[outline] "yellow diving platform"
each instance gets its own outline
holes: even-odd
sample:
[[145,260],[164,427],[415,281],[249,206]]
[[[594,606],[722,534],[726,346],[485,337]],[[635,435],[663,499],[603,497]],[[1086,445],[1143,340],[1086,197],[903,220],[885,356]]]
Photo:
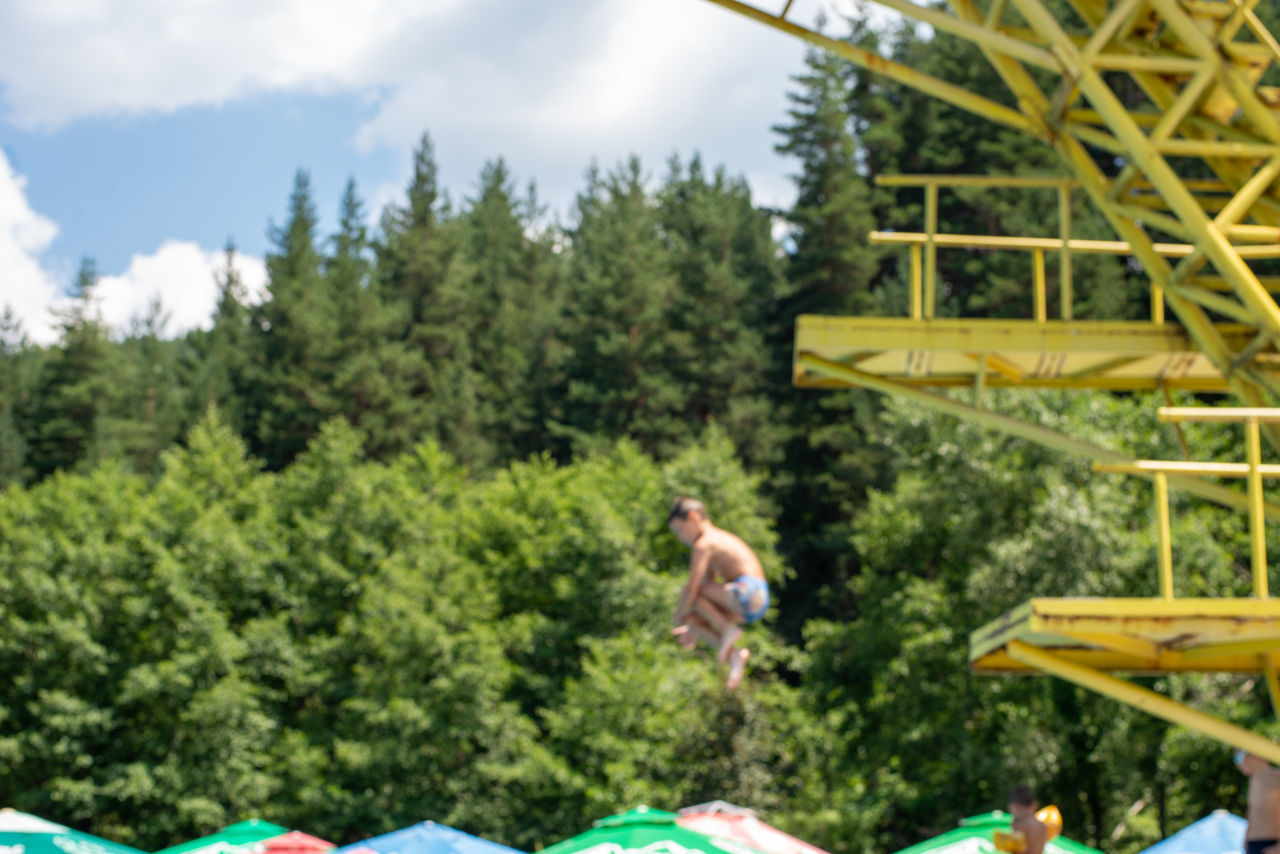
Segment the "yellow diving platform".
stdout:
[[[1093,388],[1120,391],[1153,390],[1164,388],[1223,393],[1231,390],[1227,379],[1178,324],[1116,321],[1049,321],[974,319],[926,319],[801,315],[796,322],[794,384],[809,388],[837,388],[855,385],[814,367],[808,356],[908,386],[955,387]],[[1235,351],[1243,350],[1256,335],[1256,330],[1240,324],[1218,324],[1217,331]],[[1252,366],[1280,379],[1280,354],[1272,352],[1257,355]]]
[[[1280,478],[1280,466],[1261,463],[1261,424],[1280,422],[1280,409],[1166,407],[1159,409],[1159,420],[1171,423],[1190,421],[1244,424],[1246,457],[1245,463],[1143,460],[1120,463],[1094,462],[1096,471],[1147,475],[1154,478],[1159,596],[1148,598],[1034,598],[975,630],[970,637],[970,665],[974,672],[990,674],[1048,673],[1263,756],[1272,762],[1280,762],[1280,745],[1112,674],[1147,675],[1188,672],[1215,672],[1264,675],[1276,715],[1280,716],[1280,599],[1270,599],[1265,535],[1266,503],[1262,486],[1264,478]],[[1169,475],[1246,479],[1253,597],[1176,598],[1172,564],[1172,547],[1168,497]]]
[[1113,674],[1152,675],[1193,671],[1264,675],[1274,703],[1280,695],[1276,672],[1280,651],[1280,600],[1240,598],[1206,599],[1036,598],[974,631],[970,641],[971,668],[976,672],[994,674],[1042,673],[1052,675],[1169,721],[1199,731],[1232,746],[1245,749],[1274,763],[1280,762],[1280,744]]
[[[1220,317],[1204,319],[1204,331],[1231,360],[1216,358],[1182,325],[1165,317],[1163,292],[1155,289],[1148,320],[1134,321],[1077,318],[1072,258],[1077,255],[1131,256],[1135,247],[1124,241],[1072,238],[1072,194],[1080,189],[1072,178],[958,175],[880,175],[874,181],[879,186],[920,188],[923,193],[923,232],[872,231],[868,237],[872,243],[909,249],[909,317],[890,317],[802,315],[797,319],[793,381],[799,387],[830,388],[866,386],[858,377],[871,376],[903,387],[1064,388],[1128,391],[1178,389],[1196,392],[1231,393],[1245,379],[1255,386],[1280,388],[1280,356],[1273,336],[1259,333],[1257,321],[1224,295],[1228,289],[1220,277],[1195,275],[1178,284],[1180,290]],[[941,251],[1030,253],[1031,319],[937,318],[938,255]],[[1057,237],[1022,237],[938,232],[939,192],[963,189],[1015,189],[1056,193]],[[1280,242],[1239,247],[1242,256],[1253,261],[1280,258]],[[1196,254],[1194,245],[1183,243],[1155,243],[1151,250],[1161,258],[1187,258]],[[1222,182],[1198,181],[1195,189],[1209,197],[1227,190]],[[1267,293],[1280,288],[1280,278],[1265,276],[1257,281]],[[1131,188],[1137,198],[1150,195],[1146,184]],[[1051,297],[1056,298],[1057,317],[1049,314]]]
[[1280,655],[1280,599],[1226,598],[1165,599],[1153,598],[1034,598],[976,630],[970,635],[970,660],[973,671],[990,674],[1039,672],[1042,657],[1028,654],[1028,649],[1055,657],[1065,662],[1101,671],[1145,675],[1173,672],[1223,672],[1256,674],[1265,672],[1269,655]]

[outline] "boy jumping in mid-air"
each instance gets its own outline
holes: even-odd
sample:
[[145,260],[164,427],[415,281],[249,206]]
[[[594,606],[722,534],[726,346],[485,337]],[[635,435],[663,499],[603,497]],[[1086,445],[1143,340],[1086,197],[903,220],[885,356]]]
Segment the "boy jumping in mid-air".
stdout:
[[668,517],[668,525],[677,538],[692,549],[689,576],[672,617],[677,626],[672,632],[683,646],[691,650],[699,637],[717,650],[720,662],[729,664],[727,688],[734,691],[741,683],[750,653],[746,648],[736,648],[735,644],[742,635],[740,624],[755,622],[763,616],[769,604],[769,594],[761,563],[750,547],[737,536],[712,524],[702,503],[693,498],[681,497],[675,503]]

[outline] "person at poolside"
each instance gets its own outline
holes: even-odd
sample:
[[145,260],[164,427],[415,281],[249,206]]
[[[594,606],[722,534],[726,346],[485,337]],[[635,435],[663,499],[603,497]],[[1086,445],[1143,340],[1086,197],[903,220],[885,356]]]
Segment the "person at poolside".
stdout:
[[1047,826],[1036,815],[1038,805],[1033,790],[1027,785],[1018,785],[1011,790],[1008,803],[1009,811],[1012,816],[1011,836],[1016,844],[1018,854],[1042,854],[1049,835]]
[[1245,848],[1246,854],[1280,854],[1277,843],[1280,838],[1280,771],[1260,757],[1244,750],[1237,750],[1234,755],[1234,762],[1238,769],[1249,778],[1247,797]]

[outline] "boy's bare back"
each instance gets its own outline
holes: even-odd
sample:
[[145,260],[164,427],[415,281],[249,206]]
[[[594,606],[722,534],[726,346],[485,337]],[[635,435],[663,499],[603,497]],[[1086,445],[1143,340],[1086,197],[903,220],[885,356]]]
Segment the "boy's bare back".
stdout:
[[1015,818],[1012,823],[1012,830],[1023,833],[1026,843],[1025,854],[1042,854],[1048,837],[1047,827],[1033,815]]
[[1256,757],[1251,757],[1259,767],[1250,774],[1247,799],[1247,839],[1256,839],[1275,840],[1280,837],[1280,771]]
[[695,560],[705,552],[707,556],[709,572],[718,580],[724,582],[732,581],[743,575],[764,578],[763,567],[753,550],[739,537],[726,530],[710,526],[708,530],[699,537],[692,546],[693,552],[691,557]]

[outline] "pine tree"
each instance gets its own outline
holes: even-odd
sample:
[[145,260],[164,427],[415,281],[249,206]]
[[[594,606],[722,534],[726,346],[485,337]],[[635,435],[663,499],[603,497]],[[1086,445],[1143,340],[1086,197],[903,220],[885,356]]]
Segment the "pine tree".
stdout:
[[[464,314],[461,319],[471,343],[469,371],[476,381],[479,429],[488,439],[495,459],[507,460],[542,450],[543,426],[537,418],[540,355],[548,349],[557,307],[556,283],[548,243],[528,237],[533,210],[522,209],[505,163],[500,159],[485,165],[480,176],[480,193],[458,221],[463,231],[466,277],[463,282]],[[536,194],[532,190],[528,204],[536,208]]]
[[546,209],[541,206],[532,181],[527,188],[521,217],[526,238],[522,261],[523,277],[526,287],[525,311],[527,319],[526,330],[520,333],[527,355],[526,375],[524,381],[529,414],[525,423],[512,425],[513,437],[510,458],[522,458],[536,454],[553,453],[559,442],[553,431],[554,416],[562,404],[557,395],[566,349],[560,324],[564,306],[567,268],[566,237],[558,223],[545,223]]
[[798,159],[801,171],[794,177],[798,197],[788,216],[794,248],[790,254],[787,274],[793,290],[784,304],[783,314],[791,317],[803,313],[866,314],[874,307],[871,286],[876,267],[876,253],[868,248],[867,234],[874,227],[870,215],[870,195],[865,178],[859,173],[849,105],[852,95],[850,64],[829,52],[811,49],[806,54],[807,71],[794,77],[801,90],[789,93],[789,122],[774,128],[784,139],[775,147],[778,153]]
[[[352,179],[345,189],[339,212],[339,231],[330,239],[331,251],[325,260],[325,278],[338,311],[340,352],[335,385],[342,413],[364,432],[366,451],[379,459],[407,450],[419,437],[424,426],[421,400],[415,398],[415,385],[425,373],[425,364],[419,355],[412,352],[407,341],[409,308],[383,286],[388,282],[374,263],[373,245],[364,222],[363,206]],[[384,224],[394,223],[405,223],[392,208],[384,219]]]
[[442,197],[437,181],[438,169],[430,136],[424,133],[414,154],[414,168],[407,194],[407,205],[402,208],[390,206],[383,212],[381,225],[382,239],[376,246],[378,277],[375,282],[383,302],[402,304],[406,311],[404,335],[410,327],[423,321],[433,293],[438,287],[452,258],[455,247],[444,242],[442,228],[450,218],[448,199]]
[[662,456],[672,453],[688,439],[681,415],[689,391],[675,382],[667,316],[676,283],[671,271],[670,254],[661,239],[656,209],[644,187],[644,177],[638,159],[634,159],[605,177],[593,168],[588,174],[588,186],[576,201],[578,223],[571,233],[572,246],[562,324],[566,354],[563,368],[562,407],[556,419],[558,433],[575,445],[589,447],[600,437],[632,436],[646,449]]
[[101,418],[100,441],[104,454],[125,460],[139,472],[151,475],[158,473],[163,452],[182,437],[192,422],[189,401],[190,388],[183,384],[179,363],[183,342],[166,338],[165,329],[169,318],[157,296],[150,304],[146,314],[133,319],[123,340],[111,347],[115,352],[115,370],[112,377],[113,391]]
[[341,318],[348,322],[347,313],[355,311],[359,301],[358,294],[367,287],[372,265],[368,255],[369,243],[367,228],[364,223],[363,205],[358,195],[354,178],[348,180],[340,205],[339,218],[339,231],[331,239],[332,251],[324,260],[324,273]]
[[857,573],[856,560],[847,546],[854,518],[869,485],[887,480],[886,456],[875,447],[872,431],[880,401],[869,393],[799,391],[789,387],[795,320],[800,313],[865,314],[873,312],[879,252],[867,244],[867,233],[872,227],[872,196],[861,172],[850,104],[854,99],[852,67],[832,54],[811,49],[806,57],[807,70],[794,78],[800,89],[790,94],[789,122],[774,128],[784,138],[776,150],[799,160],[796,204],[788,216],[791,228],[786,273],[791,290],[783,297],[771,349],[774,355],[774,411],[789,431],[784,464],[776,468],[770,488],[780,509],[779,524],[799,588],[818,592],[785,611],[786,630],[796,633],[808,617],[831,614],[847,620],[854,612],[847,582]]
[[286,225],[269,230],[275,250],[266,257],[269,281],[267,301],[255,309],[251,326],[260,358],[248,403],[248,431],[252,447],[273,470],[283,467],[298,455],[327,419],[341,411],[334,385],[341,350],[338,308],[321,272],[322,259],[316,245],[317,222],[308,173],[300,169],[295,178]]
[[661,232],[669,251],[676,282],[666,314],[666,327],[673,358],[670,366],[675,382],[687,391],[682,414],[689,430],[698,433],[711,421],[722,425],[746,459],[760,466],[776,461],[781,451],[779,428],[770,404],[771,358],[766,343],[778,296],[784,287],[769,214],[754,207],[746,180],[729,178],[722,166],[708,180],[698,155],[685,167],[673,156],[668,177],[659,193]]
[[255,341],[250,331],[251,313],[248,303],[248,294],[236,262],[237,248],[229,238],[224,249],[223,268],[215,274],[218,294],[210,329],[206,331],[196,330],[188,335],[190,350],[186,372],[192,389],[192,414],[193,423],[214,407],[219,411],[221,421],[239,434],[246,432],[246,400],[254,375]]
[[36,367],[35,351],[28,342],[20,320],[7,304],[0,316],[0,490],[12,483],[21,483],[25,477],[27,450],[27,443],[19,427],[20,414],[29,404]]
[[475,302],[468,288],[475,274],[467,257],[465,228],[438,189],[432,144],[425,133],[414,157],[414,171],[405,208],[388,208],[382,219],[383,236],[378,246],[378,294],[392,311],[391,336],[386,360],[390,365],[395,400],[404,407],[399,414],[406,440],[415,441],[425,436],[436,436],[447,449],[469,464],[491,460],[495,453],[485,430],[480,376],[476,375],[471,336]]
[[46,358],[38,380],[34,403],[23,425],[23,433],[28,443],[28,464],[37,480],[59,470],[69,470],[83,460],[91,460],[100,456],[99,438],[102,418],[111,392],[112,352],[94,297],[98,276],[94,260],[86,258],[81,263],[68,306],[57,311],[61,339]]

